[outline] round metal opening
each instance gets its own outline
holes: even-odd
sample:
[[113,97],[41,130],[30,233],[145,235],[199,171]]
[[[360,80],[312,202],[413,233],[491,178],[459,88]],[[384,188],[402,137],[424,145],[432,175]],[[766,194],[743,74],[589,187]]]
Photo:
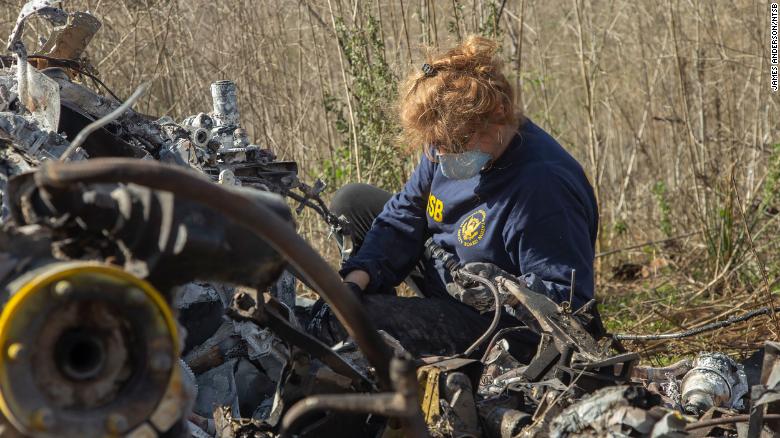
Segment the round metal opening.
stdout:
[[195,135],[195,139],[198,145],[202,145],[206,143],[208,140],[208,132],[204,129],[201,128],[196,131]]
[[93,331],[82,329],[71,329],[62,334],[55,347],[55,358],[58,367],[65,377],[77,381],[89,380],[98,376],[103,368],[107,359],[104,345],[99,335]]

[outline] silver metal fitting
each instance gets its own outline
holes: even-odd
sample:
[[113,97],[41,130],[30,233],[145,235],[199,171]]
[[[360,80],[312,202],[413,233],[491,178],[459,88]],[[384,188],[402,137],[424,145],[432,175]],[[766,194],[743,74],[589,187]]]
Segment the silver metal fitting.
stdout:
[[233,81],[225,80],[220,80],[211,84],[211,89],[213,104],[213,117],[217,126],[240,126],[240,118],[237,99],[237,89],[236,85]]

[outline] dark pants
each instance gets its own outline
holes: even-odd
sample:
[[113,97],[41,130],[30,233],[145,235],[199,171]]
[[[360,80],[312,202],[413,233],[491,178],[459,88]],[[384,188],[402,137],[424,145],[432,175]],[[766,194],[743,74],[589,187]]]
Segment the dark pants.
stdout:
[[[378,329],[383,330],[398,340],[414,356],[433,355],[451,355],[463,352],[488,329],[493,317],[493,312],[483,314],[451,297],[436,297],[414,298],[399,297],[394,294],[393,285],[389,285],[378,294],[365,294],[361,298],[367,313]],[[388,192],[366,184],[349,184],[340,189],[334,196],[331,205],[331,211],[338,216],[344,215],[353,226],[352,233],[355,254],[358,251],[374,220],[392,195]],[[332,344],[346,338],[346,333],[326,306],[319,304],[314,310],[314,318],[306,329],[325,342]],[[507,334],[513,355],[520,360],[528,361],[536,351],[539,337],[526,331]],[[504,312],[497,330],[523,324]],[[421,272],[425,267],[421,262],[410,280],[425,293]]]

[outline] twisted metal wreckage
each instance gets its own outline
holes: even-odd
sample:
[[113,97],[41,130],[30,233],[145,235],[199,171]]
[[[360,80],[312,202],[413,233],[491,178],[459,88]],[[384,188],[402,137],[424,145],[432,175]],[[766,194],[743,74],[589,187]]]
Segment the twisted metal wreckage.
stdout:
[[[11,34],[0,78],[0,177],[3,225],[0,235],[0,284],[3,304],[0,323],[0,436],[82,437],[124,435],[134,437],[411,436],[497,437],[572,436],[769,436],[780,433],[780,345],[767,341],[762,365],[739,364],[721,353],[706,353],[666,368],[639,367],[637,354],[625,351],[614,338],[595,339],[585,328],[588,311],[558,305],[509,277],[468,277],[493,293],[495,322],[468,350],[456,356],[413,358],[395,338],[374,329],[359,300],[345,289],[337,275],[295,231],[285,197],[316,211],[329,224],[344,256],[350,252],[348,224],[331,214],[319,196],[324,184],[309,186],[298,181],[296,163],[278,160],[270,149],[251,144],[240,123],[235,85],[227,80],[212,83],[213,111],[192,116],[178,123],[168,117],[154,119],[129,109],[143,88],[126,101],[100,95],[79,81],[89,77],[102,86],[93,68],[80,56],[102,24],[87,12],[68,13],[43,0],[26,3]],[[303,331],[297,315],[306,315],[305,301],[295,296],[295,277],[303,281],[330,305],[350,338],[332,348]],[[533,331],[542,337],[535,356],[527,364],[518,360],[504,337],[511,331]],[[54,25],[54,31],[32,55],[21,41],[26,18],[40,16]],[[524,308],[516,327],[495,332],[501,307]],[[455,275],[469,276],[440,248],[430,247],[429,256],[445,258]]]

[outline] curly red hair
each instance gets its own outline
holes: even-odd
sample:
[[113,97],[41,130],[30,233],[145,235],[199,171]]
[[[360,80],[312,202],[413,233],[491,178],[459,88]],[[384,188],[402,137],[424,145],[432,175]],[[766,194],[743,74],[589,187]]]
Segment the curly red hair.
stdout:
[[450,152],[460,152],[474,134],[481,131],[491,124],[517,124],[523,116],[514,108],[514,91],[501,70],[503,64],[496,55],[498,44],[490,39],[472,35],[460,44],[442,54],[427,57],[428,74],[419,69],[409,74],[401,86],[398,107],[402,130],[401,141],[409,148],[423,146],[426,154],[430,146],[435,146]]

